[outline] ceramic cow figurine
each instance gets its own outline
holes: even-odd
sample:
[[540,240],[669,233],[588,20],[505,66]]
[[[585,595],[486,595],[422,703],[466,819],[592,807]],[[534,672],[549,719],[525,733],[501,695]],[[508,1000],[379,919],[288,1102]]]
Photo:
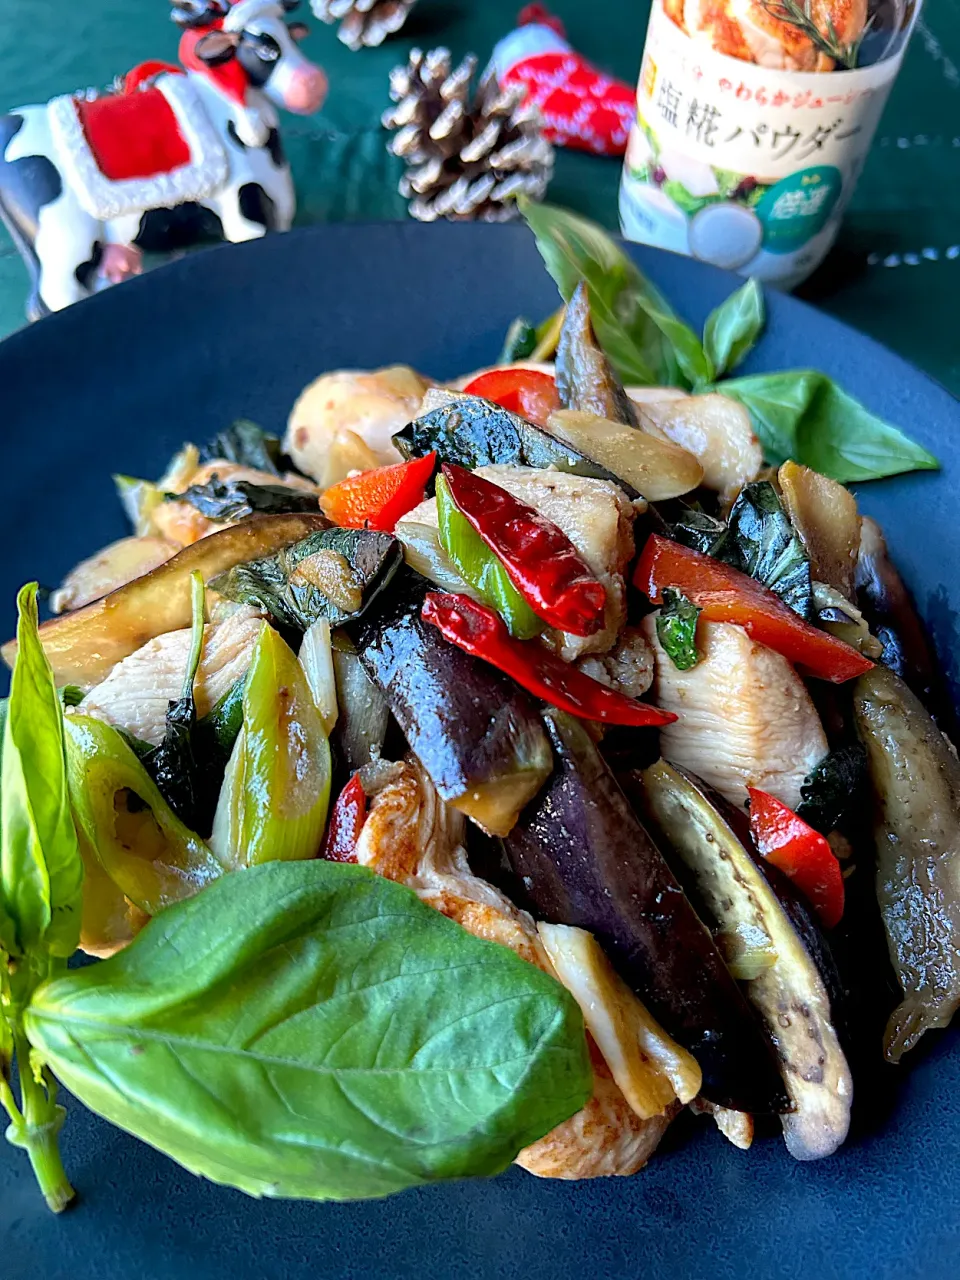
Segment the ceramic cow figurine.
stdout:
[[32,320],[68,305],[104,286],[140,272],[143,249],[162,250],[213,237],[238,242],[290,227],[296,206],[292,181],[280,142],[276,105],[303,115],[319,110],[326,93],[326,77],[296,46],[308,28],[284,19],[298,0],[173,0],[173,19],[182,29],[178,65],[150,61],[132,70],[112,93],[67,95],[0,115],[0,212],[34,279],[27,315]]

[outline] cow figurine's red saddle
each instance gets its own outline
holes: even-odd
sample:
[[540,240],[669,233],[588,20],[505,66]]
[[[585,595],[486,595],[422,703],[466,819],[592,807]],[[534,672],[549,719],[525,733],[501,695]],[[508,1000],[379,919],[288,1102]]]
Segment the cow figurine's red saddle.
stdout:
[[134,69],[124,80],[123,91],[89,100],[71,95],[53,99],[49,105],[51,133],[61,162],[82,204],[92,215],[104,221],[151,207],[168,206],[202,199],[222,187],[228,176],[226,151],[193,84],[180,69],[161,63],[148,63]]

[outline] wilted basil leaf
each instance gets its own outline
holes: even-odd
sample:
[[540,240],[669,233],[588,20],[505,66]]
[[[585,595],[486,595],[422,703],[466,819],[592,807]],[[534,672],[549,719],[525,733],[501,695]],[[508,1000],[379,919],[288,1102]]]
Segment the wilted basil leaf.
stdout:
[[846,815],[856,810],[864,798],[867,779],[867,755],[862,743],[856,742],[836,749],[823,758],[807,777],[801,787],[801,802],[797,809],[798,816],[823,834],[828,834],[838,826]]
[[499,358],[498,364],[507,364],[529,358],[537,343],[537,329],[526,317],[518,316],[509,326]]
[[695,666],[699,660],[696,644],[696,630],[700,610],[682,593],[671,588],[663,588],[663,602],[656,618],[657,637],[662,647],[678,670],[685,671]]
[[761,335],[765,322],[765,311],[762,290],[757,281],[751,278],[711,313],[706,322],[704,332],[704,349],[715,370],[714,377],[720,377],[730,371],[743,360]]
[[201,451],[202,460],[222,459],[236,464],[279,475],[282,456],[280,439],[264,431],[260,426],[246,419],[239,419],[215,436]]
[[360,615],[379,591],[386,586],[403,560],[402,545],[390,535],[372,531],[332,528],[315,533],[273,556],[241,564],[212,580],[209,587],[230,600],[259,607],[271,614],[284,629],[302,632],[322,617],[335,626]]
[[719,389],[747,407],[768,461],[777,465],[790,458],[840,482],[856,482],[919,469],[935,469],[940,465],[935,457],[894,427],[873,414],[824,374],[805,369],[725,380]]
[[256,1195],[344,1200],[378,1196],[441,1179],[498,1173],[524,1148],[581,1108],[592,1091],[592,1077],[580,1009],[559,983],[503,946],[478,939],[418,900],[413,892],[359,867],[313,861],[269,864],[222,877],[192,899],[164,910],[125,950],[96,966],[79,969],[37,991],[24,1017],[30,1041],[67,1087],[86,1105],[199,1174]]
[[703,554],[717,554],[727,534],[727,527],[723,522],[695,507],[687,507],[678,518],[668,525],[669,536],[674,540]]
[[194,485],[179,493],[165,494],[166,501],[187,501],[208,519],[220,521],[236,521],[254,515],[268,515],[319,511],[318,495],[284,485],[258,485],[245,481],[222,482],[215,477],[203,485]]
[[812,621],[814,616],[810,564],[802,541],[794,529],[773,486],[766,480],[745,485],[734,503],[728,522],[728,536],[719,548],[719,556],[774,591],[791,609],[807,621]]
[[539,251],[564,300],[568,301],[581,279],[587,284],[592,320],[597,339],[625,383],[648,385],[679,385],[684,379],[689,387],[710,382],[715,374],[696,333],[676,315],[665,298],[604,230],[592,222],[555,206],[520,200],[521,211],[536,237]]

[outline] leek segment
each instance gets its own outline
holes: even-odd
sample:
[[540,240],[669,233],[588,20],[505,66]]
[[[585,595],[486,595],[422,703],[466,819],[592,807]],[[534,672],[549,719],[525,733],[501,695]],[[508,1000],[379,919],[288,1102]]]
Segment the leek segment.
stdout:
[[120,892],[142,911],[154,916],[172,903],[191,896],[222,873],[208,846],[176,817],[130,747],[114,727],[93,718],[73,715],[64,718],[70,798],[81,840],[94,851],[103,870]]
[[312,695],[306,675],[288,646],[273,628],[265,627],[254,651],[243,695],[243,726],[230,757],[216,813],[210,844],[223,869],[235,869],[269,861],[311,858],[318,853],[326,825],[332,765],[329,744],[322,716]]

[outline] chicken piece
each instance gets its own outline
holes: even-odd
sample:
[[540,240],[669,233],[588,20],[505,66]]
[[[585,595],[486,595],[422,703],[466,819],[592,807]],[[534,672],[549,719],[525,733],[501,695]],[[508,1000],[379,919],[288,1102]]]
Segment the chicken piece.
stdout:
[[612,1176],[629,1176],[639,1171],[650,1159],[679,1107],[675,1106],[665,1114],[642,1122],[634,1114],[595,1046],[591,1044],[591,1055],[594,1072],[594,1093],[586,1106],[537,1142],[520,1152],[515,1163],[537,1177],[571,1180]]
[[579,660],[576,665],[585,673],[602,684],[632,698],[640,698],[651,686],[654,673],[654,654],[643,632],[637,627],[626,627],[621,633],[613,649],[606,655],[590,655]]
[[747,1150],[751,1147],[754,1136],[754,1121],[751,1114],[724,1108],[699,1097],[688,1103],[690,1109],[694,1114],[711,1116],[718,1129],[731,1144],[742,1150]]
[[[360,772],[365,791],[373,799],[355,851],[358,863],[413,889],[421,899],[478,937],[508,946],[524,959],[556,977],[534,921],[493,886],[472,874],[462,842],[464,817],[442,802],[415,757],[398,764],[374,763]],[[652,1153],[679,1104],[652,1119],[641,1119],[631,1108],[593,1040],[589,1040],[595,1076],[594,1095],[584,1109],[520,1153],[516,1163],[540,1176],[570,1178],[632,1174],[638,1170]]]
[[718,493],[725,505],[731,504],[742,486],[756,479],[764,465],[762,448],[753,431],[748,412],[739,403],[721,394],[643,397],[642,391],[637,398],[645,429],[682,447],[695,456],[703,468],[702,485]]
[[604,628],[593,636],[581,637],[561,632],[559,640],[559,655],[569,662],[587,653],[606,653],[613,647],[626,618],[626,594],[624,574],[635,551],[632,526],[636,511],[620,488],[611,482],[550,470],[507,466],[487,466],[476,469],[478,474],[499,485],[518,499],[536,510],[565,533],[594,574],[605,586],[607,597]]
[[325,488],[345,478],[352,470],[363,470],[403,460],[392,442],[392,435],[417,416],[427,383],[409,367],[398,365],[375,371],[335,371],[319,377],[304,390],[290,414],[284,445],[295,465]]
[[[547,469],[495,465],[477,468],[477,474],[499,485],[521,501],[532,507],[562,530],[606,589],[605,627],[590,638],[556,632],[559,655],[567,661],[573,661],[585,654],[607,653],[613,648],[626,617],[624,572],[634,553],[632,523],[637,511],[617,485],[607,481],[581,477]],[[407,513],[397,525],[401,536],[404,523],[438,526],[436,499],[431,497]]]
[[[204,485],[215,479],[223,483],[242,481],[255,485],[286,486],[297,491],[317,492],[319,509],[319,490],[308,480],[291,472],[281,476],[221,459],[214,459],[179,477],[176,487],[170,487],[169,492],[181,493],[190,487]],[[209,519],[187,501],[164,501],[154,508],[151,514],[153,526],[162,536],[181,549],[227,526],[228,522],[219,522]]]
[[768,792],[793,809],[799,804],[801,783],[829,750],[819,717],[801,679],[784,657],[750,639],[743,629],[733,624],[700,621],[697,646],[702,658],[691,670],[679,671],[657,641],[654,615],[649,615],[641,624],[657,655],[653,697],[659,707],[676,713],[679,720],[661,729],[661,751],[666,760],[694,773],[737,806],[746,805],[748,785]]
[[[671,0],[667,13],[695,39],[704,41],[718,52],[776,70],[827,72],[833,70],[835,61],[821,50],[795,25],[775,17],[760,0],[685,0],[682,4],[682,20],[678,21],[681,9],[680,0]],[[852,44],[863,32],[867,17],[867,0],[812,0],[811,17],[820,31],[827,35],[832,25],[840,44]]]
[[177,552],[178,546],[163,538],[153,536],[133,537],[124,538],[109,544],[93,556],[77,564],[50,598],[51,613],[58,614],[77,609],[136,579],[163,564]]
[[[106,721],[153,745],[162,742],[168,703],[180,697],[188,661],[191,637],[189,628],[160,635],[117,664],[104,681],[92,689],[79,705],[78,712]],[[204,716],[247,670],[263,623],[259,614],[249,607],[236,612],[220,625],[205,627],[204,649],[194,688],[198,716]]]

